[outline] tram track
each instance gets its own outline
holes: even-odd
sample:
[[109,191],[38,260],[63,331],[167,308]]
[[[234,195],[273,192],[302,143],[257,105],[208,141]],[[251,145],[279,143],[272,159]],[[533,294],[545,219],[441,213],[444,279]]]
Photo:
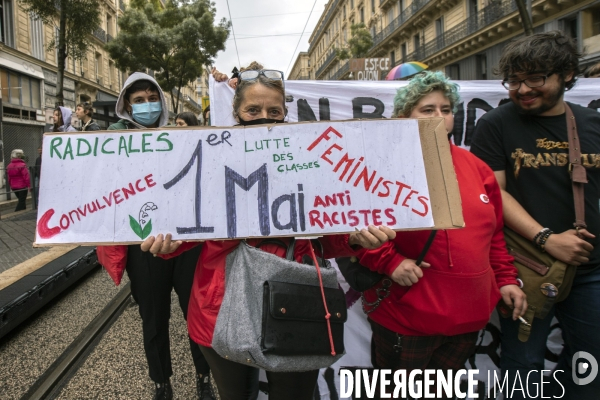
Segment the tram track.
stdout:
[[117,320],[123,312],[132,302],[130,283],[128,282],[84,329],[33,384],[21,398],[23,400],[27,399],[38,400],[56,398],[62,389],[69,381],[85,361],[87,357],[101,340],[103,336]]

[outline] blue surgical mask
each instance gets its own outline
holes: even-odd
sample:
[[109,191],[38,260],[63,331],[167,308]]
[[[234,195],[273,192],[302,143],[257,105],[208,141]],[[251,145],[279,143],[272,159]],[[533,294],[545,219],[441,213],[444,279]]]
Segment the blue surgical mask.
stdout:
[[134,120],[144,126],[148,127],[152,125],[157,121],[160,116],[162,112],[162,107],[161,102],[147,102],[143,103],[132,104],[132,116]]

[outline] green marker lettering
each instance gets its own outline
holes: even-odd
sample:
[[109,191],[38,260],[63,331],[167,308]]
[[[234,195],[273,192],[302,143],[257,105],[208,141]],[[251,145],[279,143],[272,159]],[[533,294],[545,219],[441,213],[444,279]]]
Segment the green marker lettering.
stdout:
[[132,147],[132,143],[133,135],[129,135],[129,153],[133,153],[140,152],[140,150],[139,149],[135,149]]
[[[78,138],[77,141],[77,156],[85,156],[91,154],[92,150],[92,148],[88,141],[87,140],[82,138]],[[81,150],[81,144],[84,143],[86,144],[88,148],[86,152],[82,153]]]
[[117,154],[121,155],[121,150],[124,150],[125,153],[128,158],[129,156],[127,148],[127,144],[124,136],[120,136],[119,141],[119,153]]
[[60,152],[57,147],[61,145],[62,143],[62,138],[58,137],[56,137],[51,140],[50,149],[50,156],[52,159],[54,152],[55,152],[60,159],[64,159],[63,158],[60,153]]
[[247,149],[247,143],[245,140],[245,152],[252,152],[255,150],[249,149],[251,150]]
[[284,141],[284,147],[290,147],[289,142],[289,138],[285,138],[283,139]]
[[98,136],[97,138],[96,136],[95,141],[93,153],[94,156],[97,156],[97,151],[99,140]]
[[63,159],[66,159],[67,154],[69,154],[72,161],[74,159],[72,147],[71,143],[71,139],[70,136],[67,140],[67,143],[65,148],[64,157]]
[[106,144],[111,141],[115,139],[113,138],[107,138],[109,139],[105,140],[101,148],[101,152],[104,154],[115,154],[115,151],[106,151],[105,148]]
[[146,141],[146,137],[149,136],[151,137],[153,135],[150,133],[146,133],[142,135],[142,152],[153,152],[153,150],[152,149],[148,149],[147,146],[151,144]]
[[168,147],[167,149],[158,149],[155,151],[170,151],[173,149],[173,145],[171,141],[165,138],[162,137],[168,136],[170,135],[166,132],[164,132],[157,137],[157,142],[161,141],[166,143]]

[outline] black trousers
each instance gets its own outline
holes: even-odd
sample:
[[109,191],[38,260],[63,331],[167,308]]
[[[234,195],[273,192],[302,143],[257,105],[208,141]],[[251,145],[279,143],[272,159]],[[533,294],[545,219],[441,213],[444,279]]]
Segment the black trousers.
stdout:
[[[221,400],[254,400],[258,398],[259,380],[259,369],[257,368],[227,360],[218,355],[212,348],[199,346],[210,365],[211,371],[216,383]],[[312,400],[318,377],[318,370],[303,372],[266,372],[268,383],[268,400]]]
[[[187,318],[187,312],[196,264],[201,250],[200,245],[170,260],[164,260],[159,257],[154,257],[150,252],[142,252],[139,245],[130,245],[128,249],[127,271],[131,284],[132,296],[139,306],[140,315],[142,319],[144,347],[149,368],[149,375],[152,380],[159,383],[166,382],[172,374],[169,332],[169,323],[171,308],[171,290],[175,289],[184,318]],[[209,366],[197,345],[189,338],[192,357],[197,373],[205,375],[209,372]]]
[[14,190],[14,192],[18,200],[18,202],[15,211],[25,210],[26,208],[26,200],[28,192],[28,188],[24,188],[22,189],[18,189]]

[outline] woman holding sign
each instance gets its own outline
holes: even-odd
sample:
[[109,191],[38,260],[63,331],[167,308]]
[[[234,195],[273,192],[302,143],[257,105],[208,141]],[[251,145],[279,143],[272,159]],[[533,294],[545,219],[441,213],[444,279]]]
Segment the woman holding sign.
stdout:
[[[512,316],[515,320],[526,312],[526,300],[517,280],[517,272],[505,247],[500,189],[490,168],[466,150],[451,144],[451,153],[461,195],[465,225],[462,229],[438,231],[422,263],[417,264],[416,260],[430,237],[431,231],[399,232],[395,239],[376,250],[362,251],[358,260],[363,265],[388,277],[364,293],[366,302],[373,305],[367,310],[373,333],[375,367],[397,370],[436,369],[456,371],[463,368],[467,359],[475,350],[478,331],[485,327],[493,310],[500,298],[514,310]],[[393,117],[406,118],[442,117],[448,132],[452,131],[454,124],[453,112],[459,102],[458,87],[441,72],[427,72],[414,77],[407,86],[399,89],[394,101]],[[378,295],[386,300],[377,302]]]
[[[258,393],[258,368],[245,364],[235,363],[220,356],[211,347],[217,316],[222,303],[225,291],[225,270],[227,256],[239,246],[239,240],[205,241],[197,266],[189,305],[188,326],[190,336],[198,344],[209,363],[222,400],[238,400],[255,399]],[[239,74],[233,104],[234,116],[241,126],[269,123],[282,123],[286,114],[283,73],[279,71],[259,69],[247,69]],[[274,400],[312,400],[319,370],[303,372],[267,372],[269,388],[269,399]],[[326,257],[354,254],[353,245],[374,249],[395,236],[395,232],[385,227],[378,228],[373,226],[351,235],[334,235],[320,238]],[[162,254],[164,258],[174,257],[194,247],[197,243],[172,242],[170,235],[147,238],[141,249],[155,254]],[[298,239],[295,244],[293,257],[296,262],[302,263],[303,257],[313,253],[311,241]],[[285,258],[286,249],[276,244],[269,243],[261,246],[262,250]],[[261,239],[250,239],[246,242],[251,246],[257,246]],[[278,238],[288,246],[290,238]]]

